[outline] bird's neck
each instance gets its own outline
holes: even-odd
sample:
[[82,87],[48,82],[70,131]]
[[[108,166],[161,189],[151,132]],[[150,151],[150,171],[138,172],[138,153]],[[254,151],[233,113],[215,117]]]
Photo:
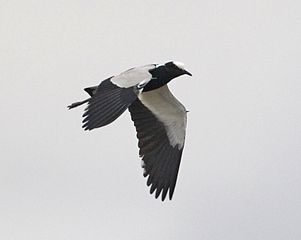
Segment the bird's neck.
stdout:
[[149,71],[151,73],[152,77],[152,78],[144,88],[143,91],[145,92],[160,88],[161,87],[165,85],[169,82],[174,78],[177,76],[170,75],[172,74],[166,70],[165,66],[160,66],[160,67],[153,69]]

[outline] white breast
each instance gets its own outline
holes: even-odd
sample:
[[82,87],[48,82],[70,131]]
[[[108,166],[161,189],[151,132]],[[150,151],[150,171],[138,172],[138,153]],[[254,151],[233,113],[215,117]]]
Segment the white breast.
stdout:
[[143,92],[138,95],[141,102],[155,115],[157,119],[163,123],[166,128],[167,135],[169,139],[170,143],[173,147],[178,146],[179,149],[183,148],[185,140],[185,135],[187,119],[186,109],[172,94],[168,89],[167,85],[155,90],[147,92]]

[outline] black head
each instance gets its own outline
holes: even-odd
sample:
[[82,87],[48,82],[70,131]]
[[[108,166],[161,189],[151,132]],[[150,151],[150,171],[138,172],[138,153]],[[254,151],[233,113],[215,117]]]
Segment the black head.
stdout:
[[150,74],[151,73],[152,77],[151,81],[147,83],[143,90],[144,92],[153,90],[162,87],[173,79],[182,75],[186,74],[190,76],[192,76],[193,75],[184,69],[184,64],[179,62],[173,61],[172,62],[168,62],[163,65],[160,65],[153,69],[149,70]]
[[172,62],[168,62],[164,65],[168,74],[169,74],[174,77],[173,78],[186,74],[190,76],[192,76],[193,75],[186,70],[185,71],[184,65],[183,63],[175,61],[170,61]]

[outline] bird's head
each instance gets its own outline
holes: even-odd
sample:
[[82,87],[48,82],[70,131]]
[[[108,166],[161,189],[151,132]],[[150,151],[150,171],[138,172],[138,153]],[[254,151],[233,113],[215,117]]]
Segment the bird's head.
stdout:
[[186,74],[190,76],[192,76],[192,74],[186,70],[184,64],[181,62],[175,61],[171,61],[164,64],[166,71],[170,73],[173,77],[177,77]]
[[161,65],[157,65],[153,68],[149,70],[152,76],[152,80],[147,83],[147,84],[143,89],[144,92],[153,90],[161,87],[165,85],[171,81],[173,79],[185,74],[192,76],[192,74],[185,69],[183,63],[175,61],[171,61]]

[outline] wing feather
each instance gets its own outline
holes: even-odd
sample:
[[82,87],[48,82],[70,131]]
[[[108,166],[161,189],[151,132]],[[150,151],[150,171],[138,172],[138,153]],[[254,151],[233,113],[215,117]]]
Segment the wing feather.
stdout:
[[[186,111],[183,105],[178,102],[169,91],[167,87],[163,87],[160,89],[140,94],[138,99],[135,100],[129,107],[132,119],[136,128],[139,148],[140,148],[139,153],[142,158],[144,171],[144,177],[148,176],[147,185],[150,186],[150,194],[155,193],[155,197],[157,198],[161,195],[162,202],[164,201],[168,192],[169,192],[169,198],[172,199],[177,179],[185,139],[186,117]],[[157,114],[166,114],[162,117]]]
[[136,87],[122,88],[115,85],[108,79],[100,84],[95,92],[95,94],[89,99],[87,108],[85,110],[83,122],[83,128],[86,130],[90,130],[107,125],[115,120],[122,114],[137,97],[137,92]]

